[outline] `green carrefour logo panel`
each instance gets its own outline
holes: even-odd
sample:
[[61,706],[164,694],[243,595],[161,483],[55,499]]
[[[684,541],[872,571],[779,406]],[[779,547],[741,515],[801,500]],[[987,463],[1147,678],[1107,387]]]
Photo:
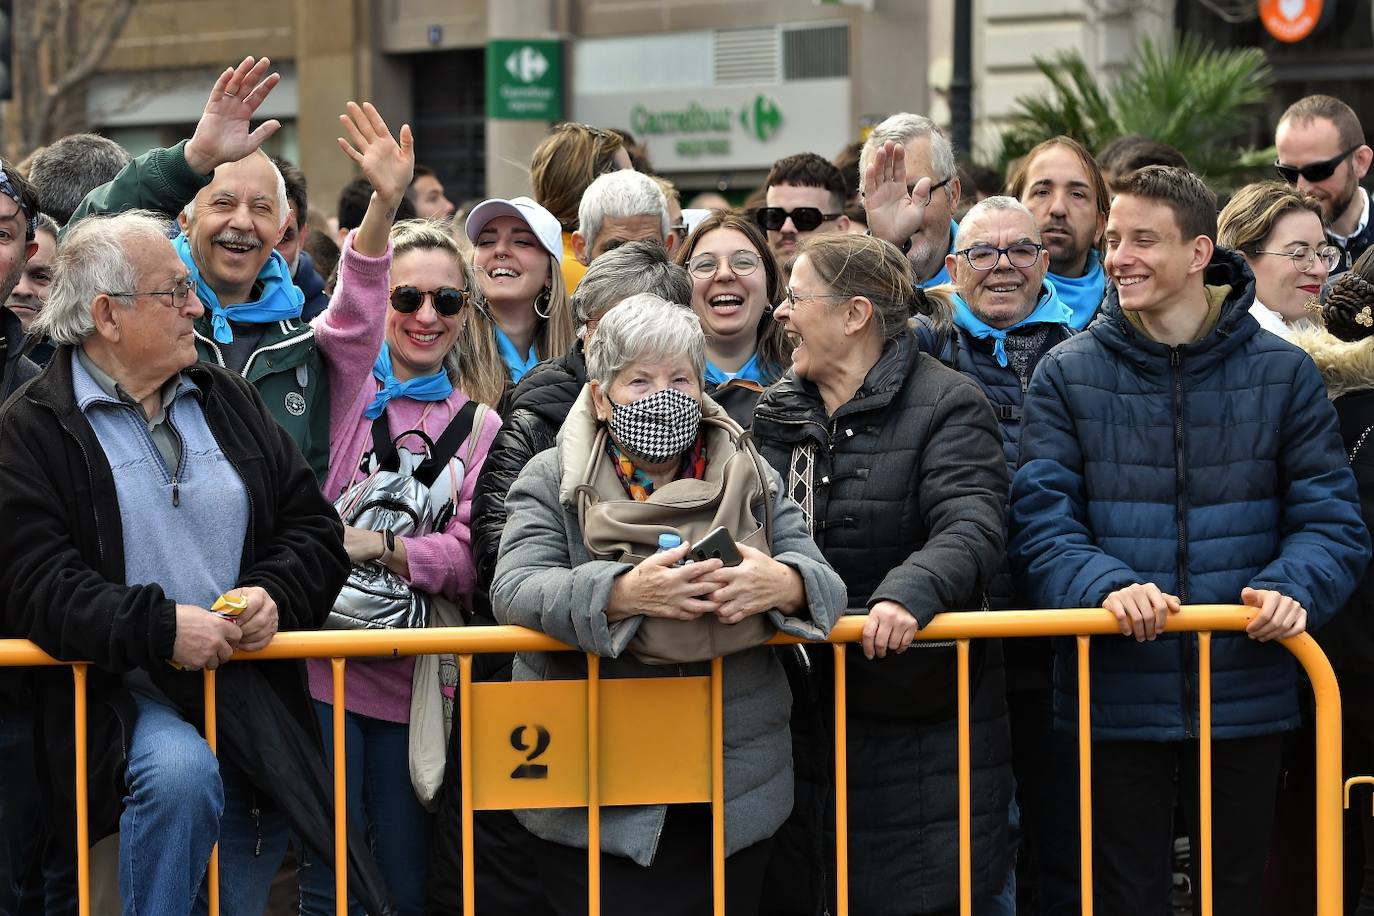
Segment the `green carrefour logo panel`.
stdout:
[[556,40],[515,40],[499,39],[488,42],[486,50],[486,106],[489,119],[558,121],[563,115],[562,43]]
[[777,134],[783,124],[784,116],[776,100],[760,92],[736,109],[731,105],[706,106],[694,99],[682,108],[653,110],[642,104],[635,105],[630,114],[630,129],[636,133],[648,135],[679,135],[674,147],[678,155],[690,158],[731,155],[731,135],[737,122],[747,138],[766,143]]

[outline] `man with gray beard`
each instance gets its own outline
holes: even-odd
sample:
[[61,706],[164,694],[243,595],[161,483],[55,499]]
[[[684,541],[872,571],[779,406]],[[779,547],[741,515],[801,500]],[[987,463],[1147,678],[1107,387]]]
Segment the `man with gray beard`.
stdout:
[[870,234],[900,248],[909,258],[919,286],[926,288],[951,281],[944,260],[951,253],[958,226],[952,217],[959,204],[961,189],[952,147],[936,125],[926,117],[905,112],[892,115],[879,124],[867,138],[860,155],[860,193],[867,214]]
[[176,214],[182,231],[172,243],[190,271],[205,311],[194,323],[199,358],[239,373],[254,385],[277,421],[292,436],[322,483],[328,467],[329,386],[325,363],[315,344],[312,327],[301,319],[304,296],[292,280],[289,264],[275,248],[292,218],[282,172],[259,147],[280,125],[271,119],[250,132],[250,118],[280,78],[268,73],[269,61],[250,58],[220,75],[192,138],[172,148],[152,150],[132,162],[113,181],[92,191],[74,214],[73,222],[91,213],[115,212],[140,207]]

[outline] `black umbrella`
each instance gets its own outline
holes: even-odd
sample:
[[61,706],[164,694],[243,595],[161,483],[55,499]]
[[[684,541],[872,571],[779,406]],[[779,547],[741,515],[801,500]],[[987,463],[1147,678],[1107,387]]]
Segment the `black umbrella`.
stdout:
[[[220,758],[239,768],[254,787],[275,803],[314,858],[333,869],[334,865],[333,780],[320,749],[317,737],[293,714],[257,664],[230,664],[216,671],[217,697],[232,697],[232,702],[217,702],[217,748]],[[348,892],[370,915],[383,916],[395,913],[375,859],[357,824],[348,824]],[[158,686],[188,714],[203,715],[203,691],[201,678],[168,669],[152,675]]]

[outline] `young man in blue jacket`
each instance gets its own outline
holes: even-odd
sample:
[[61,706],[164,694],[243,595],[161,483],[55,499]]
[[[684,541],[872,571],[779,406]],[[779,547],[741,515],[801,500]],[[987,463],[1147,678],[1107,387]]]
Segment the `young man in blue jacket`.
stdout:
[[[1148,167],[1133,174],[1112,205],[1106,232],[1105,270],[1112,283],[1099,319],[1041,360],[1026,397],[1019,468],[1012,487],[1010,558],[1033,607],[1104,607],[1116,615],[1124,638],[1095,638],[1091,654],[1094,911],[1109,916],[1158,911],[1169,894],[1172,817],[1178,786],[1196,782],[1198,749],[1198,643],[1193,634],[1165,632],[1167,616],[1184,604],[1242,603],[1255,615],[1244,632],[1217,634],[1212,641],[1213,895],[1217,916],[1258,913],[1283,733],[1299,725],[1295,662],[1275,641],[1321,625],[1343,606],[1369,559],[1370,545],[1332,409],[1317,371],[1304,352],[1261,330],[1247,312],[1254,295],[1254,279],[1237,254],[1215,247],[1216,199],[1198,177],[1180,168]],[[1069,653],[1056,659],[1057,715],[1060,727],[1074,727],[1075,663]]]

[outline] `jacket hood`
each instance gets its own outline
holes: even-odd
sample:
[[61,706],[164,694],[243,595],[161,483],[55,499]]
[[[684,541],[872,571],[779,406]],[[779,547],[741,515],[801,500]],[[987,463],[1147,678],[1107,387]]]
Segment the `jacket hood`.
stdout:
[[[1218,246],[1204,274],[1204,284],[1209,287],[1230,287],[1224,293],[1219,318],[1209,332],[1199,341],[1178,347],[1186,356],[1207,361],[1221,358],[1258,332],[1260,325],[1248,314],[1255,295],[1254,276],[1240,254]],[[1116,287],[1109,283],[1100,314],[1086,330],[1109,348],[1135,364],[1145,366],[1169,355],[1171,348],[1148,337],[1134,326],[1121,307]],[[1213,293],[1209,290],[1209,303]]]
[[[561,470],[559,499],[566,507],[576,506],[576,488],[586,467],[589,453],[595,442],[602,424],[595,415],[589,385],[584,385],[561,427],[556,440]],[[725,429],[735,441],[745,435],[743,429],[729,417],[728,413],[709,397],[702,394],[702,425]],[[710,459],[710,445],[708,441],[708,462]]]
[[1344,341],[1332,335],[1322,327],[1305,322],[1290,328],[1289,341],[1307,352],[1320,372],[1327,389],[1327,396],[1333,400],[1345,394],[1374,388],[1374,336],[1355,342]]

